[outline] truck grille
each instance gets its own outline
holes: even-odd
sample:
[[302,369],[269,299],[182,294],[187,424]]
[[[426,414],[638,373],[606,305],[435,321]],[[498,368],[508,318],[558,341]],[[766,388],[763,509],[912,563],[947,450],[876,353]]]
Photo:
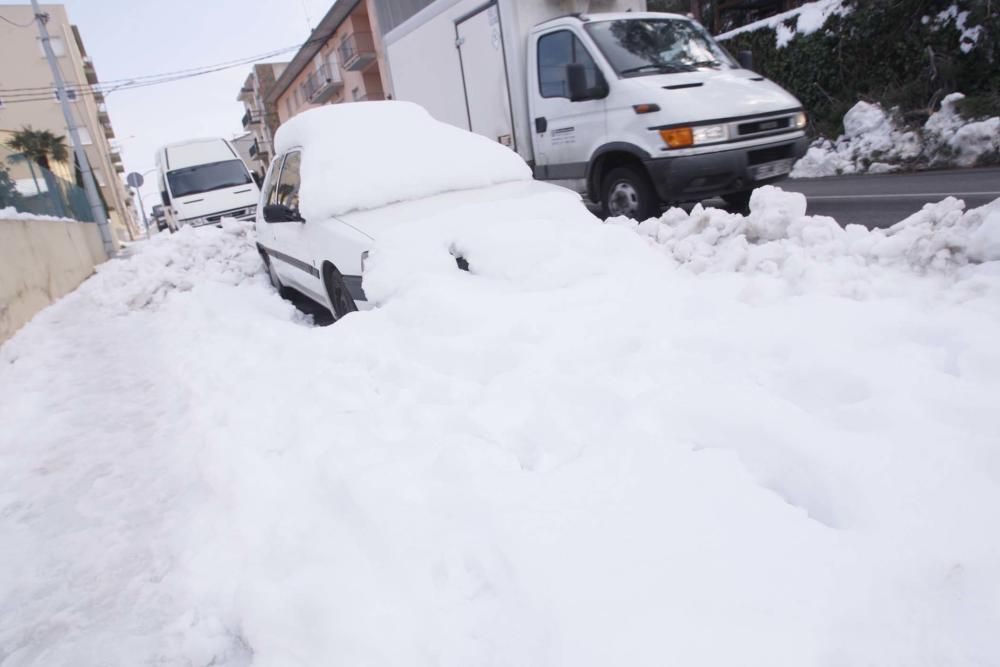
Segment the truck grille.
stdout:
[[792,116],[784,116],[786,117],[768,118],[755,120],[738,124],[737,129],[737,134],[741,136],[760,134],[785,129],[791,126]]

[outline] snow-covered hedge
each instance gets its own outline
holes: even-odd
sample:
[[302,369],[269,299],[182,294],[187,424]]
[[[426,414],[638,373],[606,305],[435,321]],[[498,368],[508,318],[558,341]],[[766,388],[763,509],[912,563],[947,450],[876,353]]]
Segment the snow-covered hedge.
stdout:
[[967,96],[952,108],[973,120],[1000,115],[1000,39],[1000,14],[984,0],[818,0],[786,13],[719,36],[731,53],[747,49],[754,53],[755,69],[789,89],[804,103],[812,118],[814,130],[823,137],[838,137],[842,132],[841,121],[858,100],[867,100],[888,109],[894,109],[905,127],[921,127],[947,94],[960,91]]

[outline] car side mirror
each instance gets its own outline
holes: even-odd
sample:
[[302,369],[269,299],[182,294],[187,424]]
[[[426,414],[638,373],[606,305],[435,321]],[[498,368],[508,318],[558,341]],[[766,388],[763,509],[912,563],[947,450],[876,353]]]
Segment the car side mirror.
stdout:
[[738,52],[737,59],[741,67],[748,70],[753,70],[753,55],[752,51],[746,50]]
[[264,206],[263,211],[263,217],[264,221],[273,223],[286,222],[304,222],[297,210],[282,204],[269,204]]

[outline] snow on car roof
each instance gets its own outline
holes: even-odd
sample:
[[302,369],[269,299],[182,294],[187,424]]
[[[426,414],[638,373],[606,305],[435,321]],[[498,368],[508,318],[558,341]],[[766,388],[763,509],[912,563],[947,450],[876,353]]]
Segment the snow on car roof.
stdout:
[[309,110],[292,118],[280,127],[275,138],[276,150],[281,153],[300,146],[303,150],[300,207],[305,218],[323,218],[451,191],[472,189],[531,178],[531,170],[514,151],[492,140],[438,121],[419,105],[398,100],[329,105]]

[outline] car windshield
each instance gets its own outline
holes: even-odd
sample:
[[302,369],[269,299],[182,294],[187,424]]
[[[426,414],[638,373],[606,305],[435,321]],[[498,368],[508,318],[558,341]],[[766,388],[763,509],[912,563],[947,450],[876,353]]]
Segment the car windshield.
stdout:
[[241,159],[230,160],[193,166],[168,172],[167,177],[172,195],[176,198],[251,183],[252,179]]
[[637,18],[587,23],[586,29],[619,76],[627,77],[661,73],[688,72],[703,68],[732,68],[736,66],[732,59],[708,34],[701,26],[688,20],[663,18],[647,19]]

